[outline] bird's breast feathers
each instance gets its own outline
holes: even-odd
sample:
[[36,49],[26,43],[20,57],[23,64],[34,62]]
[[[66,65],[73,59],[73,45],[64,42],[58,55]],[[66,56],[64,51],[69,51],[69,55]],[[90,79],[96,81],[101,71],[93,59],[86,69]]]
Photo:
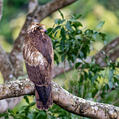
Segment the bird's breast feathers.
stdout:
[[34,47],[28,42],[26,43],[24,43],[23,48],[23,56],[25,60],[25,62],[29,64],[31,66],[35,66],[42,65],[42,66],[46,64],[47,62],[43,55]]

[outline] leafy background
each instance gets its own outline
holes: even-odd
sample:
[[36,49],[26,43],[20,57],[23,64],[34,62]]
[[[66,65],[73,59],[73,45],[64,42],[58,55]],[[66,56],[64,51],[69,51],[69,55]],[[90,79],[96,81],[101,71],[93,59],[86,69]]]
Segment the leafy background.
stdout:
[[[57,65],[61,62],[75,63],[75,67],[70,71],[61,75],[53,80],[73,94],[79,96],[83,98],[115,105],[119,107],[119,99],[116,97],[119,97],[119,85],[118,87],[119,82],[118,77],[119,77],[118,73],[119,71],[118,67],[119,65],[118,61],[114,63],[111,62],[107,56],[105,60],[108,64],[107,68],[103,68],[95,64],[95,59],[92,58],[92,60],[90,64],[84,61],[88,56],[92,56],[96,54],[102,47],[108,43],[113,39],[118,36],[119,32],[119,24],[118,20],[119,16],[118,4],[118,0],[114,2],[111,0],[93,0],[89,1],[85,0],[80,0],[75,3],[61,10],[56,12],[42,21],[42,23],[46,25],[47,29],[47,34],[51,37],[55,54],[55,62]],[[10,51],[13,45],[14,40],[16,39],[24,22],[27,11],[28,0],[4,0],[3,17],[0,23],[0,43],[6,51]],[[88,118],[81,117],[68,112],[64,110],[58,106],[54,104],[52,108],[47,111],[40,111],[36,109],[34,100],[34,96],[24,96],[24,98],[13,110],[9,110],[6,113],[0,114],[0,117],[5,117],[5,119],[11,118],[18,119],[39,119],[37,118],[46,119],[58,119],[56,118],[63,119],[86,119]],[[51,0],[39,0],[39,4],[43,5]],[[0,83],[4,83],[1,75],[0,77]],[[77,58],[81,60],[76,61]]]

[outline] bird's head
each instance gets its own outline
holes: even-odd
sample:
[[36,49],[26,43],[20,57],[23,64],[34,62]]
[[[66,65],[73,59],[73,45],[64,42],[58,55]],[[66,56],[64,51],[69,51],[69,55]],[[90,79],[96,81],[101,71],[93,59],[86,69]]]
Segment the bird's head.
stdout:
[[46,31],[45,25],[37,23],[38,22],[35,22],[31,23],[31,24],[28,29],[28,33],[31,32],[32,32],[38,29],[43,33],[47,32]]

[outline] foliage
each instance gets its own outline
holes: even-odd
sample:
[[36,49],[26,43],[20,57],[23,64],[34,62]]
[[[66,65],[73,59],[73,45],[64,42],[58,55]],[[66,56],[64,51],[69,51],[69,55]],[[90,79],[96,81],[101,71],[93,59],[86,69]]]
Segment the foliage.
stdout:
[[30,102],[29,98],[27,97],[29,96],[24,96],[24,98],[27,104],[21,107],[16,110],[8,110],[7,112],[0,114],[0,117],[5,117],[3,118],[8,119],[12,117],[12,118],[17,119],[40,119],[38,118],[43,119],[58,119],[56,118],[65,119],[77,119],[75,118],[79,119],[77,118],[79,117],[66,111],[60,107],[54,104],[48,111],[45,111],[39,110],[34,107],[35,103],[36,102]]
[[[113,98],[113,101],[107,97],[111,97],[111,95],[109,96],[109,93],[114,92],[115,89],[115,94],[113,93],[114,95],[118,94],[119,91],[118,88],[119,83],[117,71],[116,67],[119,67],[119,63],[112,63],[107,66],[108,67],[103,67],[103,68],[96,64],[92,60],[92,63],[88,64],[90,63],[81,64],[83,63],[76,63],[76,66],[80,64],[80,68],[79,73],[80,76],[78,80],[74,80],[70,81],[70,84],[69,88],[70,92],[74,93],[76,95],[84,98],[94,100],[94,101],[107,102],[105,101],[112,103],[117,100],[118,101],[116,98]],[[119,105],[119,101],[118,104],[115,105]]]
[[60,12],[62,19],[56,19],[55,21],[55,25],[51,28],[48,29],[48,35],[52,38],[54,51],[55,51],[54,58],[57,63],[60,61],[64,62],[66,60],[73,63],[75,62],[77,58],[84,59],[85,59],[90,52],[90,47],[93,41],[94,42],[98,36],[98,40],[100,39],[104,40],[105,36],[105,34],[90,29],[82,30],[81,31],[82,24],[78,19],[82,16],[80,15],[75,15],[70,17],[72,18],[68,19],[64,19],[64,17],[62,13]]

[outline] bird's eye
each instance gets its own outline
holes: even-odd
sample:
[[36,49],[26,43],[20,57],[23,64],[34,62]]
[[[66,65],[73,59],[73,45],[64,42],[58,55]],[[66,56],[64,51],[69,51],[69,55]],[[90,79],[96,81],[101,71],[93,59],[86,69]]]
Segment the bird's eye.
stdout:
[[40,31],[42,28],[40,25],[39,27]]

